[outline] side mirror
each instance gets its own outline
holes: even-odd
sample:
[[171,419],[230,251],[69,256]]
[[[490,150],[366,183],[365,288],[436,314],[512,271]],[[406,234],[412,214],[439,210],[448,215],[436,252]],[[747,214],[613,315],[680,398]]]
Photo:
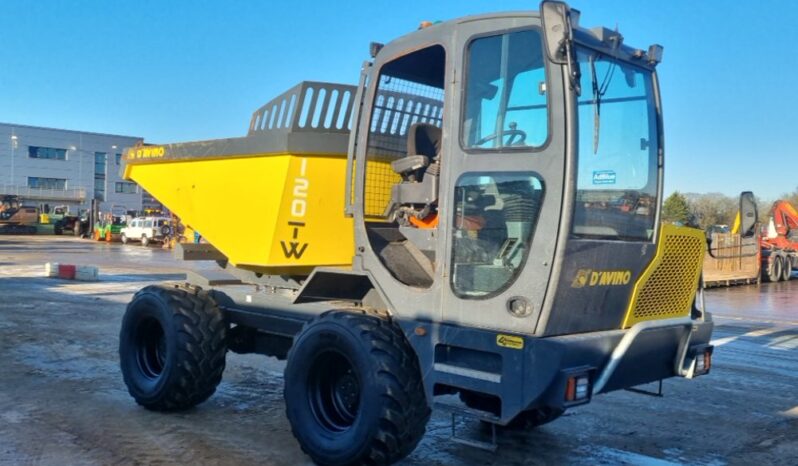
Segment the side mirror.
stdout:
[[752,192],[751,191],[741,192],[740,199],[739,213],[740,217],[740,225],[739,232],[742,237],[747,238],[754,236],[756,226],[758,219],[758,213],[756,201]]
[[572,39],[571,20],[571,10],[565,2],[555,1],[543,0],[540,5],[540,14],[545,43],[548,56],[553,63],[562,64],[566,64],[568,60],[567,53],[565,47],[566,42]]

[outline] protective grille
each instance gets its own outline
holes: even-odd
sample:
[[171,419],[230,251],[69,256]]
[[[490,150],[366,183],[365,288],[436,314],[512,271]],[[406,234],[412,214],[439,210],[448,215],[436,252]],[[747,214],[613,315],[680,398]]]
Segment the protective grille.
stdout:
[[391,187],[401,181],[400,176],[393,172],[390,165],[392,161],[407,155],[407,132],[410,126],[418,122],[432,124],[440,127],[442,123],[443,105],[443,89],[395,77],[382,75],[378,82],[378,88],[370,121],[367,154],[366,179],[364,197],[364,212],[367,217],[376,218],[383,217],[391,196]]
[[706,245],[702,230],[663,225],[660,242],[655,258],[637,282],[627,315],[623,327],[626,328],[638,322],[643,321],[688,316],[698,285]]
[[373,160],[368,160],[366,167],[366,175],[364,195],[364,215],[375,220],[383,218],[391,197],[391,187],[401,181],[401,177],[394,172],[389,161]]

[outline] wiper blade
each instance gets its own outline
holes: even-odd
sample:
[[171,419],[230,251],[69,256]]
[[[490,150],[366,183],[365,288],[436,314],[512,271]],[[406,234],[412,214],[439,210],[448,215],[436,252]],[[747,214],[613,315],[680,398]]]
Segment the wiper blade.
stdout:
[[594,55],[589,55],[589,62],[591,71],[591,75],[593,96],[594,116],[593,148],[594,156],[597,152],[599,143],[600,117],[600,100],[601,96],[598,84]]
[[599,144],[600,122],[600,114],[601,100],[607,91],[617,66],[616,62],[610,61],[605,75],[600,86],[598,83],[595,63],[597,56],[589,55],[589,61],[591,69],[594,109],[594,135],[593,148],[594,154],[597,154]]

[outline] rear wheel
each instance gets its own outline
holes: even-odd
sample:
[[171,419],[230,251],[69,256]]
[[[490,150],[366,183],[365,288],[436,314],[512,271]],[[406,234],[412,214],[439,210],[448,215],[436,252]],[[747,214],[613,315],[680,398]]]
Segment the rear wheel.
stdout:
[[147,247],[150,241],[148,237],[146,235],[142,235],[141,240],[141,245]]
[[771,257],[770,266],[768,267],[767,276],[768,281],[773,282],[778,282],[782,277],[782,261],[780,256],[776,255]]
[[419,366],[414,352],[399,329],[392,323],[383,319],[353,312],[335,311],[326,313],[307,324],[297,337],[289,353],[285,374],[285,389],[286,413],[294,434],[303,450],[319,465],[346,465],[355,464],[388,465],[402,459],[412,451],[423,436],[430,412],[425,396]]
[[791,279],[792,269],[792,262],[790,256],[784,256],[782,264],[782,278],[784,281],[788,281]]
[[205,293],[200,291],[148,286],[138,292],[128,306],[122,324],[119,349],[121,370],[128,390],[137,403],[151,410],[166,411],[187,409],[204,401],[213,394],[221,379],[225,364],[226,347],[225,342],[227,328],[221,312],[211,298]]

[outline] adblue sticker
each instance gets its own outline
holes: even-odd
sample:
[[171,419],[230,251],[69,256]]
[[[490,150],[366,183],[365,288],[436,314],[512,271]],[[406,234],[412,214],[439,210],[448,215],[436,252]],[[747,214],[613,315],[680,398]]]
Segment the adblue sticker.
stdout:
[[600,171],[593,171],[592,184],[596,185],[616,184],[616,172],[612,170],[602,170]]

